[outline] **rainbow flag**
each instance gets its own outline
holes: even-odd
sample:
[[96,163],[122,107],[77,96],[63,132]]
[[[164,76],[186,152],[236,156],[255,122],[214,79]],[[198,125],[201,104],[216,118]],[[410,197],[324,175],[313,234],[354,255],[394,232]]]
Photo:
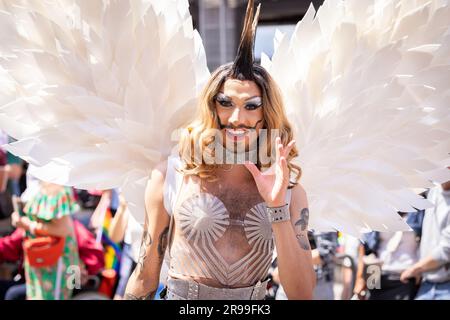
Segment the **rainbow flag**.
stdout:
[[114,269],[118,275],[120,270],[121,249],[119,245],[111,240],[109,236],[108,230],[112,220],[112,214],[109,207],[106,212],[105,217],[103,221],[102,234],[101,240],[104,247],[105,253],[105,269]]

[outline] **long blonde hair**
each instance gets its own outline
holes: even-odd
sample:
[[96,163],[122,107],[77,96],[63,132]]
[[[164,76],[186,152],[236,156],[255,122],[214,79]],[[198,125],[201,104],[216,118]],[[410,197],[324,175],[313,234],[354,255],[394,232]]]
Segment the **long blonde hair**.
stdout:
[[[206,163],[203,158],[199,160],[192,151],[197,145],[203,150],[214,141],[215,137],[209,134],[210,129],[220,129],[218,117],[216,110],[215,98],[225,81],[233,78],[232,73],[233,64],[229,63],[221,66],[214,71],[202,92],[200,96],[198,112],[195,120],[187,127],[186,134],[181,136],[179,147],[180,156],[184,165],[180,171],[186,175],[195,175],[203,179],[214,181],[216,177],[214,173],[218,165]],[[294,138],[292,128],[285,114],[283,103],[280,91],[276,83],[264,68],[254,63],[253,68],[254,81],[260,89],[262,94],[262,106],[264,123],[263,128],[267,130],[269,138],[273,129],[278,129],[282,144],[285,145]],[[295,145],[289,153],[287,160],[291,178],[290,183],[290,187],[296,185],[301,176],[301,168],[290,161],[298,155]],[[272,150],[271,139],[267,139],[267,144],[264,149],[267,155],[273,159],[273,153],[269,154]],[[261,164],[258,156],[258,161],[257,165],[260,169],[269,167],[270,166]],[[238,80],[246,80],[238,76]]]

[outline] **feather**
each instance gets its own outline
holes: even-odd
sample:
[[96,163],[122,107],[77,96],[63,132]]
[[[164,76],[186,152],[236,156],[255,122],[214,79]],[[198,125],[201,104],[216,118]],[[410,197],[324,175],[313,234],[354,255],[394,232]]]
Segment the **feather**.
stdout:
[[311,227],[316,230],[338,230],[358,236],[360,232],[373,230],[384,231],[407,230],[407,226],[399,218],[397,211],[412,211],[429,207],[430,203],[410,190],[426,188],[450,180],[450,171],[446,167],[450,161],[450,111],[449,106],[450,84],[450,7],[447,1],[430,1],[354,0],[350,1],[326,0],[316,13],[311,5],[302,21],[297,24],[294,34],[287,40],[277,35],[277,45],[272,59],[262,61],[279,85],[283,94],[288,116],[294,125],[299,156],[296,160],[303,170],[301,182],[310,197]]
[[204,49],[198,33],[193,29],[187,0],[112,0],[108,1],[58,0],[39,1],[3,0],[0,5],[0,85],[0,127],[19,141],[6,146],[8,150],[37,166],[32,169],[32,174],[43,180],[85,189],[96,188],[100,189],[121,188],[127,199],[130,211],[139,223],[144,223],[144,193],[146,182],[153,167],[168,156],[176,144],[171,134],[192,116],[198,95],[209,75]]

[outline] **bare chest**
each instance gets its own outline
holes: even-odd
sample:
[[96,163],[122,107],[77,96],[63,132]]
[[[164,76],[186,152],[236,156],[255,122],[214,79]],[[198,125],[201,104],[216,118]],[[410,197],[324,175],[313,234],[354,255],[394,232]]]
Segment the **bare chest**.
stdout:
[[241,220],[245,219],[246,214],[256,205],[264,202],[260,195],[254,182],[247,182],[242,184],[228,183],[226,181],[206,182],[204,181],[200,183],[198,180],[188,180],[183,183],[183,187],[177,200],[177,204],[180,205],[188,199],[199,195],[203,195],[204,201],[198,201],[196,208],[202,209],[202,205],[208,206],[208,202],[217,202],[217,206],[222,206],[227,212],[227,214],[230,219]]

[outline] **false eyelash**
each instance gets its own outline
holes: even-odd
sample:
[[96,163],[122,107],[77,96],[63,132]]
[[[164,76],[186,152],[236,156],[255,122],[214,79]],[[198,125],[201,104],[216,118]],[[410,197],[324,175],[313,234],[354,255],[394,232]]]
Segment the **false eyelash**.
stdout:
[[228,107],[232,105],[231,102],[232,101],[217,99],[216,100],[221,106]]
[[262,104],[248,104],[250,105],[246,105],[245,108],[248,110],[255,110],[262,106]]

